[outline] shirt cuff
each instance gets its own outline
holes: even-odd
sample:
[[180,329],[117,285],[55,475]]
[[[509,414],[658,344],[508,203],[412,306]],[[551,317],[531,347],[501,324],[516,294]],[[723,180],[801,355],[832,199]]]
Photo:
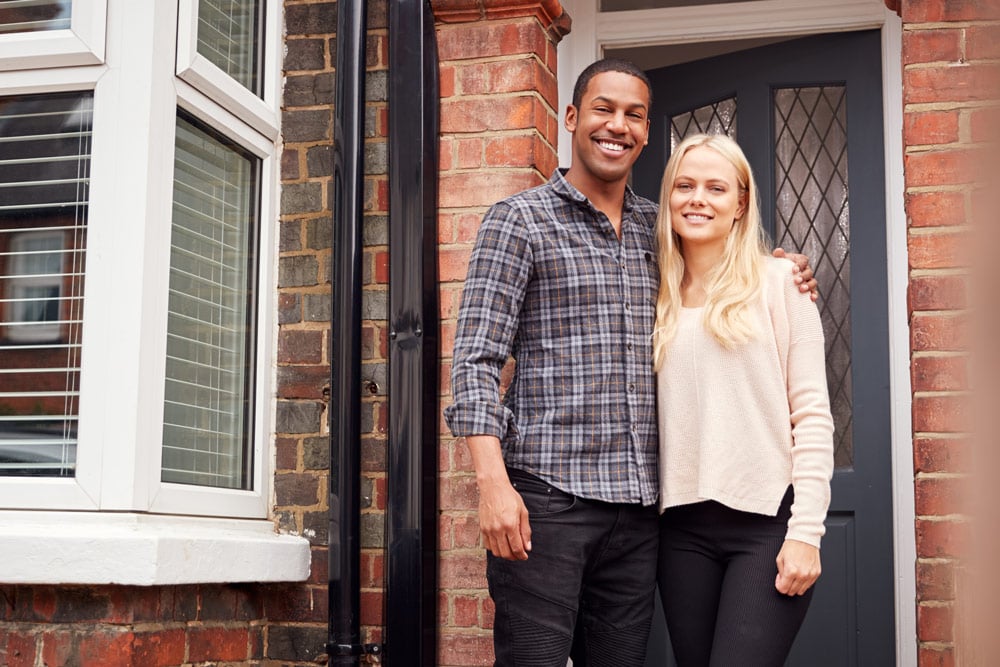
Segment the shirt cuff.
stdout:
[[492,435],[504,440],[508,430],[514,428],[513,424],[514,418],[513,413],[503,405],[483,402],[462,402],[448,406],[444,412],[445,420],[452,433],[456,437],[475,435]]

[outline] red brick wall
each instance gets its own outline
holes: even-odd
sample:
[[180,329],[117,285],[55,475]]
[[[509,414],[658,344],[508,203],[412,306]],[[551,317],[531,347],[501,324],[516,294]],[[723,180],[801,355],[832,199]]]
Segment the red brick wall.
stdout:
[[970,528],[966,496],[971,446],[968,392],[970,388],[968,307],[969,223],[973,215],[973,195],[976,178],[975,144],[980,141],[998,55],[994,29],[985,22],[989,4],[971,1],[902,0],[905,176],[909,261],[909,315],[910,319],[917,561],[916,568],[919,665],[957,665],[957,640],[964,630],[957,623],[956,586],[963,576]]
[[[495,2],[471,0],[437,0],[432,3],[438,23],[441,96],[439,251],[441,290],[442,408],[450,401],[450,366],[460,294],[472,245],[482,215],[491,204],[522,189],[544,183],[558,164],[555,151],[558,119],[556,72],[556,45],[561,33],[559,2]],[[486,590],[484,553],[480,540],[476,511],[478,499],[473,469],[464,444],[453,440],[442,422],[442,446],[440,456],[440,665],[492,665],[492,605]]]

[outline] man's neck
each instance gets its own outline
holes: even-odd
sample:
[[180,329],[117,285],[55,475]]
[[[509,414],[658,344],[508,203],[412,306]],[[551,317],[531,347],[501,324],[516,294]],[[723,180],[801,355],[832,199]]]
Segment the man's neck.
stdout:
[[612,222],[618,231],[624,202],[624,197],[627,183],[625,179],[614,182],[607,182],[592,178],[582,177],[571,167],[565,175],[566,180],[585,196],[596,209],[604,213]]

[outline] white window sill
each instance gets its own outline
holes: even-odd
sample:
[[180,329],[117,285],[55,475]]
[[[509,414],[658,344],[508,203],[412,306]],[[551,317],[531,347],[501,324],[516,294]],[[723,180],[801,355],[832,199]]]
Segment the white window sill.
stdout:
[[203,583],[302,581],[308,578],[310,569],[310,547],[305,538],[276,534],[273,523],[265,520],[246,520],[114,513],[38,512],[0,511],[0,584],[110,584],[146,586]]

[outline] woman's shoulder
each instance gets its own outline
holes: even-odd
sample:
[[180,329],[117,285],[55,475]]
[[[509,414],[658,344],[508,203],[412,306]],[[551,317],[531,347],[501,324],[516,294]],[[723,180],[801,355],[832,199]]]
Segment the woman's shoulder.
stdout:
[[768,255],[764,257],[764,269],[763,274],[768,291],[774,291],[781,292],[789,286],[794,286],[794,279],[795,275],[793,270],[795,265],[791,260]]

